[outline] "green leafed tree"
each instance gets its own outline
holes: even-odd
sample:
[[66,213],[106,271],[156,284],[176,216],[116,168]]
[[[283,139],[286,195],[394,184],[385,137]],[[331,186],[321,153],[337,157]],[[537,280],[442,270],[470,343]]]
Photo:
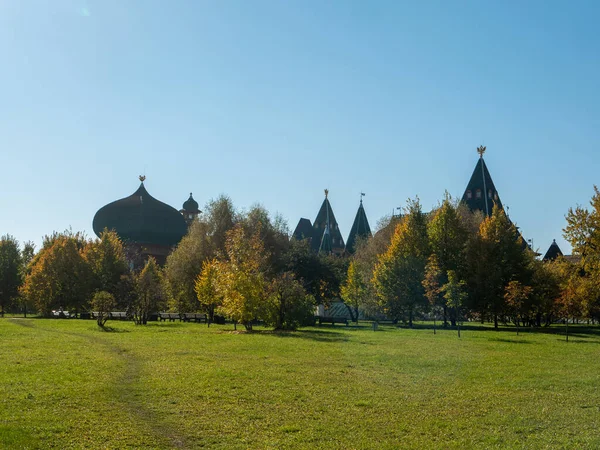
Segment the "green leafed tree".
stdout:
[[150,314],[163,308],[165,304],[165,297],[160,270],[154,258],[149,258],[143,268],[136,277],[136,297],[132,307],[133,318],[136,325],[143,325],[147,324]]
[[314,321],[314,300],[312,296],[308,295],[303,287],[295,278],[291,272],[285,272],[275,276],[271,281],[268,287],[268,307],[264,319],[266,325],[274,327],[277,330],[294,330],[301,326],[311,325]]
[[6,308],[10,306],[17,299],[22,281],[22,256],[19,247],[18,241],[13,237],[9,235],[5,235],[0,238],[0,313],[3,317]]
[[447,302],[448,307],[454,309],[457,319],[457,324],[458,336],[460,339],[460,328],[461,308],[467,298],[466,287],[466,283],[460,279],[455,271],[449,271],[447,275],[449,281],[442,287],[442,291]]
[[110,293],[105,291],[100,291],[95,293],[92,299],[91,306],[93,310],[96,314],[97,323],[99,327],[104,328],[107,320],[109,319],[110,313],[115,308],[116,304],[114,296]]
[[425,270],[424,278],[422,282],[425,295],[429,303],[430,309],[432,313],[434,321],[434,326],[433,330],[436,335],[436,318],[442,302],[441,287],[442,273],[436,254],[432,254],[429,258]]
[[210,227],[209,223],[200,220],[193,223],[188,231],[176,248],[168,257],[164,270],[166,285],[169,295],[169,309],[175,312],[195,312],[199,306],[195,290],[196,280],[202,269],[204,263],[215,255],[214,247],[209,233]]

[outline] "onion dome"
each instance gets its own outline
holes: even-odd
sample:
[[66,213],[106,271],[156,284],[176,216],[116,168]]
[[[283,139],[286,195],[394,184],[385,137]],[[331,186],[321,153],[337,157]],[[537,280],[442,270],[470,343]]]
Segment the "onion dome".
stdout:
[[192,193],[190,193],[190,196],[188,200],[183,203],[183,207],[182,212],[194,213],[198,213],[201,211],[197,208],[199,208],[199,204],[193,199]]
[[187,232],[187,225],[181,214],[174,208],[152,197],[147,191],[143,182],[146,177],[140,177],[141,183],[137,191],[128,197],[110,203],[98,210],[93,220],[93,229],[97,236],[105,229],[114,230],[122,240],[144,244],[150,244],[172,246],[177,244]]

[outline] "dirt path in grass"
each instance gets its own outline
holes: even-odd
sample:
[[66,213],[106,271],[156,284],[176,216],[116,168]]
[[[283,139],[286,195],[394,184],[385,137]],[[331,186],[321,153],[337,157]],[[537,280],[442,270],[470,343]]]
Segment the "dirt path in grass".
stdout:
[[117,381],[115,388],[117,397],[136,421],[143,423],[159,442],[167,440],[170,448],[189,448],[184,437],[179,434],[168,424],[161,420],[154,411],[150,409],[141,401],[136,398],[135,384],[141,375],[142,361],[125,348],[121,348],[105,339],[97,336],[92,336],[81,333],[56,330],[37,326],[32,319],[10,318],[11,322],[24,327],[46,332],[81,338],[95,344],[103,346],[110,352],[125,361],[125,369]]

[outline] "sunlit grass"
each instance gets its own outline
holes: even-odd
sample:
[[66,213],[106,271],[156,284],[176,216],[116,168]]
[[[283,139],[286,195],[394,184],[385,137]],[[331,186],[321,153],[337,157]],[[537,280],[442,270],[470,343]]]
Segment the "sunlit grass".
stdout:
[[454,330],[440,330],[435,337],[429,328],[409,330],[382,325],[376,333],[368,327],[323,326],[285,334],[262,331],[253,333],[233,332],[232,327],[174,323],[153,323],[141,328],[126,322],[109,322],[112,332],[101,331],[93,321],[4,318],[0,320],[0,443],[7,448],[196,448],[395,448],[402,447],[423,448],[600,448],[600,337],[593,329],[575,327],[576,336],[567,344],[558,332],[524,332],[518,337],[513,330],[465,329],[459,341]]

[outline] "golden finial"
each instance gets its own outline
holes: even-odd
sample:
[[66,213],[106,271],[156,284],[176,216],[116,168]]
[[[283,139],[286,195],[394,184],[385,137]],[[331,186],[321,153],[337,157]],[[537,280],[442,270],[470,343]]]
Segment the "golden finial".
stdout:
[[485,146],[481,146],[477,148],[477,151],[480,156],[480,158],[482,158],[484,153],[485,153],[486,149],[486,147]]
[[329,190],[327,189],[324,190],[325,195],[326,199],[328,196]]
[[145,175],[141,175],[140,174],[139,179],[142,183],[145,181],[146,177]]

